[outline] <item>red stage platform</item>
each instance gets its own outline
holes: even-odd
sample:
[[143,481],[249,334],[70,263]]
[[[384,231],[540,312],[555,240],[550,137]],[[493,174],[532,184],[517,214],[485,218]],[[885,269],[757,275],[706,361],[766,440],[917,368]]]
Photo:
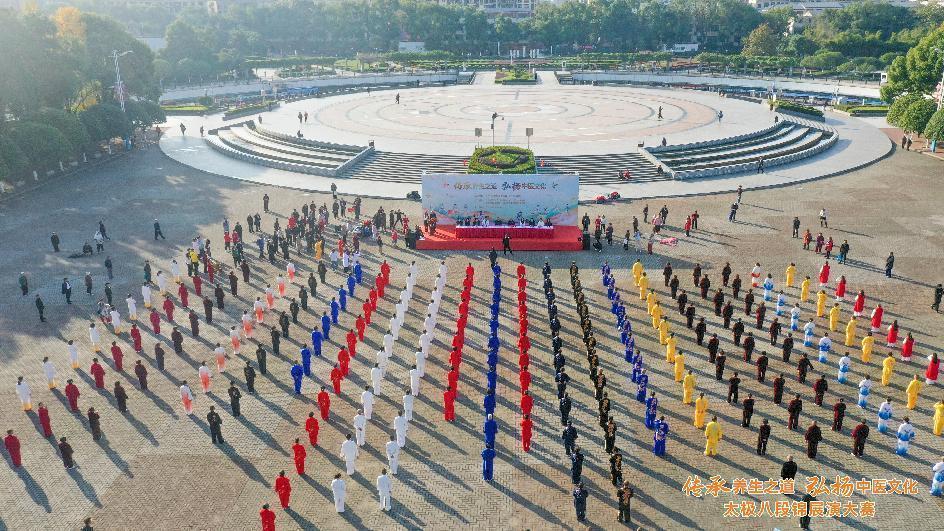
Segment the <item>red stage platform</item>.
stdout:
[[[491,238],[461,238],[456,235],[456,226],[438,226],[435,235],[424,234],[424,238],[418,241],[416,246],[417,250],[468,250],[487,251],[493,248],[499,251],[503,248],[501,237]],[[581,240],[582,232],[578,226],[556,226],[554,231],[553,238],[516,238],[512,235],[511,246],[514,251],[579,251],[583,248]]]

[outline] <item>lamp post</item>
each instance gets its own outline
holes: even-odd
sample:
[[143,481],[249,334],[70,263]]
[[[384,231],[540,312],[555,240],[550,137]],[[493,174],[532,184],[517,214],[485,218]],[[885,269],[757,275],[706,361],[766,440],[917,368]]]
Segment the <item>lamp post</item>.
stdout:
[[492,145],[495,146],[495,123],[497,118],[501,117],[502,120],[504,120],[504,117],[499,115],[499,113],[495,112],[492,113],[491,119],[492,141],[493,139]]
[[116,80],[116,92],[118,97],[121,110],[125,113],[125,103],[124,90],[121,79],[119,63],[119,58],[132,53],[132,50],[125,51],[120,53],[116,50],[113,50],[110,56],[113,58],[115,68]]

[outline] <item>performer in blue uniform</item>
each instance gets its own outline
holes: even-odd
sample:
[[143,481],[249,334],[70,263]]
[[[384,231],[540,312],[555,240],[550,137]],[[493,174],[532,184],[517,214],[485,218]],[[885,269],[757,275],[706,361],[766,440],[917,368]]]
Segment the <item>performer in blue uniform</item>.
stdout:
[[312,345],[312,349],[316,357],[322,357],[322,345],[323,337],[321,332],[318,328],[314,328],[311,333]]
[[498,427],[497,423],[490,413],[486,418],[483,429],[486,446],[490,446],[494,447],[496,435],[497,435]]
[[656,416],[657,414],[658,400],[655,395],[655,391],[653,391],[648,399],[646,399],[646,403],[645,424],[647,428],[652,429],[655,427]]
[[487,417],[490,417],[494,412],[496,404],[495,396],[491,388],[489,388],[485,395],[483,403],[485,413]]
[[311,376],[311,351],[307,345],[303,345],[300,351],[302,361],[303,371],[304,375]]
[[348,276],[347,280],[348,294],[350,297],[354,297],[354,288],[355,290],[356,280],[352,273],[351,275]]
[[340,311],[340,306],[336,298],[333,297],[330,304],[331,318],[331,325],[338,325],[338,318]]
[[497,382],[497,373],[494,368],[490,366],[489,370],[486,374],[487,382],[487,388],[493,392],[496,388]]
[[669,426],[663,415],[655,423],[653,453],[657,456],[664,456],[665,454],[667,436],[669,432]]
[[295,394],[301,394],[302,381],[304,373],[302,366],[296,361],[291,368],[290,373],[294,383]]
[[353,273],[356,280],[357,284],[362,284],[363,274],[363,270],[362,265],[358,262],[356,262],[353,268]]
[[644,367],[636,379],[637,386],[637,392],[636,397],[637,401],[642,402],[645,400],[648,383],[648,376]]
[[482,460],[482,468],[483,480],[490,481],[493,479],[493,464],[496,452],[492,446],[488,446],[481,452]]
[[331,318],[327,314],[327,312],[323,312],[323,315],[321,319],[321,326],[323,334],[323,340],[327,341],[331,340],[329,335],[331,326]]
[[[343,287],[338,290],[338,300],[339,306],[341,311],[346,311],[347,297],[347,292]],[[334,319],[334,324],[337,324],[337,319]],[[333,316],[334,318],[334,312],[332,312]]]
[[639,383],[639,379],[643,372],[644,372],[642,354],[638,352],[634,357],[633,367],[631,375],[631,381],[634,383]]

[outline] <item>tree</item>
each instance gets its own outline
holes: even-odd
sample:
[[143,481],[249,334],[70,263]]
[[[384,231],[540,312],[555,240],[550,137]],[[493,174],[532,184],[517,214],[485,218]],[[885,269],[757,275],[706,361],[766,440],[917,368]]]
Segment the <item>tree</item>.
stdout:
[[798,57],[805,57],[815,54],[820,47],[819,43],[808,36],[803,34],[792,34],[785,40],[784,53]]
[[762,13],[763,18],[773,31],[778,35],[785,35],[789,30],[790,24],[795,15],[791,6],[782,6],[770,9]]
[[9,176],[14,176],[26,173],[29,167],[29,160],[17,144],[7,135],[0,134],[0,161],[7,169]]
[[824,70],[830,70],[836,68],[845,61],[845,57],[840,53],[821,50],[814,55],[803,58],[801,62],[801,66]]
[[61,132],[68,143],[72,153],[80,153],[88,147],[91,141],[88,133],[85,127],[75,114],[59,109],[45,108],[25,116],[25,120],[48,125],[54,127]]
[[118,137],[127,137],[131,132],[132,126],[130,121],[126,114],[117,105],[109,104],[97,104],[88,109],[80,115],[80,119],[85,123],[87,121],[98,124],[97,131],[92,140],[103,141]]
[[924,98],[919,94],[905,94],[898,97],[892,102],[886,115],[886,121],[890,124],[895,125],[899,125],[901,118],[910,105]]
[[9,135],[12,141],[22,150],[32,167],[39,169],[46,169],[55,167],[61,161],[65,161],[70,157],[71,149],[69,143],[59,130],[49,125],[31,122],[20,122],[11,127]]
[[928,122],[924,130],[923,135],[926,138],[931,141],[944,141],[944,106],[940,109],[936,110]]
[[776,54],[779,46],[779,37],[766,22],[752,31],[745,40],[745,44],[742,51],[743,54],[749,56],[771,56]]
[[95,143],[99,143],[109,139],[108,133],[102,120],[100,110],[97,103],[78,113],[78,118],[85,128],[90,138],[91,142]]
[[145,100],[138,100],[134,101],[130,101],[126,103],[126,113],[133,127],[138,128],[146,128],[152,125],[166,121],[166,116],[162,108],[157,104],[153,102]]
[[903,57],[899,57],[894,60],[888,70],[888,81],[881,89],[882,100],[891,101],[901,94],[910,93],[929,94],[940,80],[942,71],[944,67],[944,24],[927,35]]
[[895,125],[897,125],[907,132],[920,132],[924,131],[931,118],[936,113],[936,103],[932,100],[922,97],[921,99],[910,104],[901,116]]

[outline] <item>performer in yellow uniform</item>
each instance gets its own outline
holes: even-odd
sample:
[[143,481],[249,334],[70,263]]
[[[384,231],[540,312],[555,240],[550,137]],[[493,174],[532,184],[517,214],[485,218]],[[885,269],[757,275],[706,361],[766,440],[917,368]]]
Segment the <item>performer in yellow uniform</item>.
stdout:
[[683,404],[688,405],[692,403],[694,390],[696,385],[696,378],[690,369],[683,379]]
[[660,322],[659,327],[659,334],[660,344],[665,345],[668,339],[669,335],[669,323],[665,317],[663,317]]
[[[679,352],[674,355],[674,376],[676,382],[681,382],[683,378],[684,374],[684,356],[683,352]],[[670,339],[674,339],[674,337],[670,337]]]
[[321,240],[320,240],[316,242],[315,247],[315,255],[314,259],[317,260],[321,260],[323,255],[323,244]]
[[922,387],[924,382],[920,381],[918,375],[914,375],[913,379],[906,388],[907,402],[907,408],[911,410],[915,409],[918,396]]
[[645,272],[642,272],[642,275],[640,276],[638,284],[639,288],[639,294],[640,300],[645,300],[646,295],[648,290],[649,280]]
[[791,263],[786,269],[786,287],[793,288],[796,271],[796,267],[794,263]]
[[638,287],[640,282],[640,278],[644,270],[640,260],[636,259],[638,260],[633,264],[632,269],[632,274],[634,278],[634,285]]
[[806,276],[804,280],[801,284],[800,302],[806,303],[808,299],[810,291],[810,285],[811,281],[809,276]]
[[838,325],[841,312],[838,301],[829,311],[829,331],[835,331],[838,329]]
[[695,407],[694,426],[699,429],[705,428],[705,417],[708,407],[708,400],[702,392],[699,397],[699,398],[695,400]]
[[866,336],[862,339],[861,344],[861,358],[864,363],[870,363],[871,356],[874,344],[874,338],[871,331],[868,331]]
[[856,330],[857,321],[855,317],[852,317],[847,324],[845,330],[845,346],[850,347],[854,346]]
[[706,445],[704,454],[707,456],[713,456],[717,455],[717,445],[723,435],[721,427],[717,421],[717,417],[713,416],[712,421],[708,423],[705,429]]
[[674,333],[669,333],[667,338],[665,342],[666,348],[666,361],[669,363],[676,363],[676,352],[677,340],[674,336]]
[[823,317],[826,311],[825,307],[827,296],[824,290],[820,290],[817,294],[816,307],[816,317]]
[[892,352],[889,352],[887,356],[883,361],[882,365],[883,365],[882,373],[881,382],[883,386],[887,386],[890,378],[891,377],[896,360]]
[[657,302],[656,297],[656,292],[651,288],[646,296],[647,311],[650,316],[653,312],[653,308]]
[[934,435],[939,436],[944,432],[944,398],[940,402],[934,405],[934,410],[935,412],[933,418],[932,430]]
[[657,329],[662,318],[663,314],[661,307],[657,302],[653,307],[652,311],[650,313],[652,317],[652,326]]

